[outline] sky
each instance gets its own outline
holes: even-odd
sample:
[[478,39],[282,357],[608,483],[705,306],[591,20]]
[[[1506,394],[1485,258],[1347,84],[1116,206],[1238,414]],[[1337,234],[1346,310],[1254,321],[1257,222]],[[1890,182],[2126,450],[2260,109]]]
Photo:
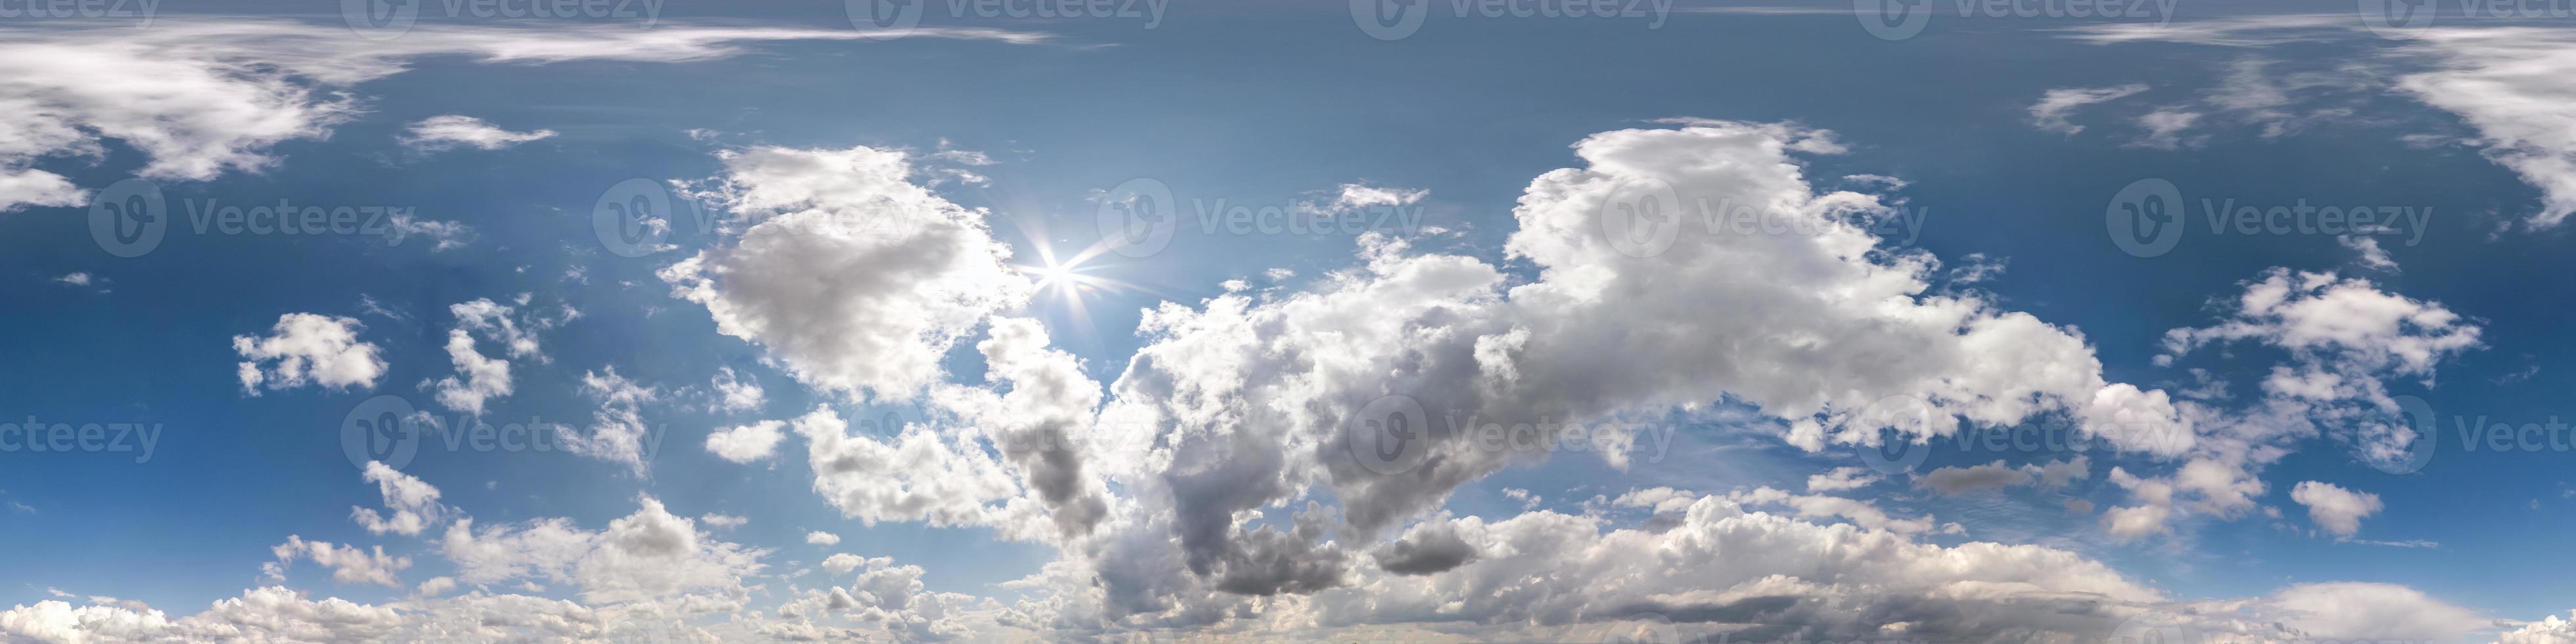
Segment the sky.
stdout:
[[2576,6],[2542,0],[2230,3],[2048,0],[1766,4],[1649,0],[1255,2],[959,0],[315,3],[0,2],[0,435],[0,641],[1273,641],[2576,642],[2576,583],[2551,564],[2576,521],[2576,409],[2564,409],[2570,223],[2576,189]]

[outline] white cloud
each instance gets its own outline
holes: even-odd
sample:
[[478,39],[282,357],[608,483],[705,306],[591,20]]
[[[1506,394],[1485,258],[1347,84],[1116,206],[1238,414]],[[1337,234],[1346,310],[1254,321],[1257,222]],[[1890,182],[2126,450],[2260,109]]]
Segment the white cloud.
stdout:
[[739,375],[731,367],[721,367],[711,383],[716,396],[710,407],[711,411],[734,412],[756,411],[765,403],[765,392],[755,378]]
[[497,127],[477,118],[460,115],[439,115],[410,124],[405,135],[400,138],[402,144],[415,150],[436,151],[468,146],[484,150],[495,150],[521,143],[553,137],[557,132],[542,129],[529,132],[514,132]]
[[490,526],[477,530],[472,519],[460,519],[447,528],[440,548],[457,569],[456,579],[463,584],[489,585],[515,581],[540,581],[577,584],[583,601],[594,603],[645,601],[692,595],[737,609],[745,598],[744,578],[765,568],[758,560],[769,552],[717,541],[697,530],[691,519],[671,515],[658,500],[645,496],[634,514],[612,521],[604,531],[585,531],[562,519],[543,519],[519,524]]
[[2541,208],[2526,219],[2533,228],[2554,227],[2576,212],[2576,108],[2562,98],[2576,88],[2576,79],[2554,72],[2576,64],[2576,34],[2553,28],[2510,27],[2502,28],[2428,28],[2405,43],[2402,52],[2428,59],[2436,69],[2401,76],[2395,86],[2434,107],[2455,113],[2478,130],[2487,157],[2512,170],[2543,193]]
[[[52,22],[6,26],[0,44],[0,123],[0,212],[29,205],[78,206],[89,196],[63,176],[31,167],[41,158],[104,158],[108,139],[138,149],[147,161],[138,174],[156,180],[208,181],[228,171],[257,171],[276,164],[271,148],[286,141],[321,138],[368,109],[364,100],[346,91],[361,83],[402,72],[412,59],[453,54],[481,63],[547,63],[578,60],[682,62],[733,56],[741,43],[780,40],[841,40],[899,35],[818,29],[666,26],[650,30],[602,26],[419,25],[401,38],[382,42],[352,37],[343,25],[203,16],[164,22],[142,31],[122,25]],[[1043,42],[1043,34],[984,29],[921,28],[899,36],[980,39],[1017,43]]]
[[2180,134],[2198,122],[2203,114],[2178,108],[2161,108],[2140,117],[2137,123],[2147,130],[2147,134],[2130,144],[2138,147],[2171,150],[2198,146],[2206,137],[2184,137]]
[[475,415],[483,414],[487,400],[511,395],[515,389],[508,359],[486,357],[477,348],[477,337],[501,344],[510,358],[549,360],[541,351],[535,335],[536,330],[551,326],[554,322],[543,320],[524,325],[513,317],[513,308],[487,299],[478,299],[449,306],[457,325],[450,329],[445,348],[458,375],[446,377],[430,384],[439,402],[450,410]]
[[352,520],[374,534],[418,535],[426,528],[453,514],[452,509],[438,502],[441,492],[418,478],[403,473],[377,461],[369,461],[363,471],[363,479],[377,485],[390,516],[370,508],[352,507]]
[[770,457],[783,437],[784,421],[766,420],[750,424],[721,429],[709,434],[704,447],[711,453],[727,461],[745,464]]
[[806,543],[814,545],[823,545],[825,546],[836,545],[842,540],[838,535],[831,533],[819,531],[810,531],[805,537]]
[[258,396],[263,388],[281,390],[312,384],[336,391],[352,387],[372,387],[388,368],[378,346],[356,338],[363,326],[357,319],[305,313],[282,314],[267,337],[233,336],[234,350],[245,360],[238,365],[238,373],[245,395]]
[[1862,488],[1880,481],[1881,477],[1861,467],[1845,466],[1836,468],[1825,473],[1812,475],[1807,479],[1806,488],[1808,492],[1813,493],[1840,491]]
[[276,561],[269,565],[268,574],[273,580],[284,581],[284,569],[296,559],[308,559],[332,569],[334,580],[343,583],[370,583],[393,587],[402,585],[394,575],[411,565],[410,557],[389,557],[379,545],[371,552],[354,547],[315,541],[307,541],[291,534],[285,542],[272,548]]
[[642,417],[641,405],[659,400],[660,394],[656,389],[637,384],[619,375],[613,366],[601,372],[584,372],[580,390],[601,407],[593,415],[593,422],[586,431],[565,436],[563,446],[572,453],[609,462],[627,465],[631,473],[641,477],[647,468],[647,462],[657,451],[663,434],[658,427],[648,425]]
[[2553,615],[2538,621],[2521,623],[2511,630],[2506,631],[2498,635],[2498,644],[2576,644],[2576,622]]
[[941,377],[940,356],[992,312],[1017,306],[1026,299],[1030,283],[1003,265],[1010,251],[992,239],[980,211],[966,210],[906,180],[912,170],[903,153],[860,147],[843,150],[800,150],[769,147],[723,153],[729,173],[716,195],[749,225],[729,246],[705,250],[659,272],[678,297],[706,306],[721,333],[764,345],[796,378],[814,387],[855,393],[907,398]]
[[2085,127],[2070,122],[2069,115],[2078,107],[2119,99],[2146,91],[2148,87],[2142,84],[2131,84],[2114,87],[2094,88],[2062,88],[2047,90],[2041,99],[2027,109],[2034,126],[2046,132],[2071,135],[2081,132]]
[[2339,537],[2351,537],[2358,533],[2361,519],[2382,510],[2382,502],[2376,494],[2351,491],[2331,484],[2314,481],[2303,481],[2294,486],[2290,495],[2292,500],[2307,507],[2311,518],[2320,529]]

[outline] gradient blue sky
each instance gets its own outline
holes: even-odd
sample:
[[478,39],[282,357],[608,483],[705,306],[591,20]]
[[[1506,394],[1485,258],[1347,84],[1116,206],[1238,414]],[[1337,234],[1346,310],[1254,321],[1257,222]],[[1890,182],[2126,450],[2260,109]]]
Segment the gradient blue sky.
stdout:
[[[342,420],[372,396],[391,395],[444,416],[430,382],[456,374],[446,349],[452,304],[490,298],[526,321],[569,305],[580,317],[536,332],[544,357],[511,359],[516,392],[490,401],[486,421],[589,423],[601,404],[580,391],[584,373],[609,370],[663,394],[639,410],[657,445],[640,477],[625,465],[561,453],[423,453],[402,468],[484,526],[555,517],[598,531],[653,497],[678,516],[741,515],[748,523],[703,535],[768,551],[746,602],[772,616],[829,578],[788,576],[843,551],[923,567],[922,590],[1031,603],[1051,591],[1017,581],[1070,554],[987,527],[858,521],[823,500],[794,433],[771,459],[737,465],[702,447],[712,430],[832,408],[846,418],[930,420],[918,401],[838,393],[798,379],[767,344],[719,332],[706,307],[677,297],[658,270],[739,236],[674,217],[673,250],[626,258],[603,246],[589,214],[605,190],[630,178],[712,185],[729,171],[719,152],[759,148],[908,150],[917,184],[986,218],[1017,264],[1100,244],[1100,194],[1138,177],[1168,185],[1185,217],[1166,248],[1145,258],[1101,253],[1077,269],[1117,288],[1084,290],[1078,310],[1054,290],[995,314],[1036,318],[1089,379],[1110,387],[1154,337],[1135,333],[1143,311],[1165,301],[1196,308],[1238,279],[1285,294],[1315,288],[1364,263],[1358,237],[1197,231],[1193,200],[1278,207],[1332,200],[1346,183],[1422,192],[1411,251],[1474,257],[1528,283],[1540,269],[1504,250],[1533,177],[1587,164],[1567,147],[1601,132],[1687,128],[1659,119],[1711,119],[1831,131],[1844,153],[1797,157],[1814,187],[1876,193],[1920,223],[1882,230],[1881,245],[1940,257],[1933,292],[1969,294],[2081,335],[2107,381],[2180,393],[2213,378],[2233,385],[2216,410],[2254,406],[2266,375],[2301,352],[2258,341],[2219,343],[2160,365],[2167,332],[2232,320],[2237,296],[2272,269],[2332,273],[2454,313],[2478,329],[2475,347],[2438,356],[2434,374],[2361,373],[2431,407],[2438,448],[2421,469],[2392,475],[2355,456],[2361,442],[2329,424],[2246,474],[2262,484],[2249,509],[2179,513],[2153,535],[2112,535],[2102,511],[2141,503],[2107,474],[2172,475],[2184,457],[2090,451],[2088,476],[2059,491],[2020,485],[1943,495],[1920,481],[1938,468],[2062,461],[2058,452],[1963,453],[1935,437],[1928,462],[1837,495],[1962,529],[1907,536],[1924,544],[2020,543],[2068,551],[2177,601],[2273,597],[2321,581],[2400,585],[2476,619],[2372,637],[2485,641],[2576,605],[2576,584],[2552,565],[2576,517],[2567,450],[2466,450],[2456,424],[2564,421],[2570,290],[2567,228],[2547,221],[2543,181],[2498,158],[2558,155],[2576,113],[2545,84],[2524,88],[2537,107],[2410,81],[2576,55],[2576,20],[2439,16],[2435,31],[2383,38],[2343,3],[2175,6],[2176,15],[2110,20],[1935,15],[1925,30],[1897,41],[1873,36],[1843,3],[1763,8],[1686,2],[1656,19],[1464,18],[1436,0],[1419,31],[1385,41],[1360,30],[1345,3],[1174,2],[1151,28],[1134,18],[951,18],[937,1],[926,24],[1037,35],[878,40],[778,38],[679,63],[590,53],[585,60],[493,62],[447,52],[401,57],[408,69],[344,85],[288,79],[357,102],[320,133],[251,147],[269,166],[153,179],[183,223],[188,200],[394,206],[472,230],[453,248],[367,236],[227,235],[172,229],[148,254],[118,258],[92,238],[89,206],[24,204],[0,215],[0,422],[151,423],[164,431],[145,463],[130,453],[0,452],[0,607],[110,596],[185,616],[256,586],[432,612],[418,583],[454,573],[435,538],[373,535],[348,518],[385,502],[343,453]],[[1459,485],[1438,508],[1491,522],[1545,510],[1636,528],[1652,514],[1608,500],[1659,485],[1716,498],[1763,487],[1809,495],[1808,476],[1868,462],[1841,443],[1811,452],[1782,439],[1790,422],[1741,399],[1706,408],[1629,410],[1676,428],[1670,453],[1615,469],[1584,453],[1517,463]],[[387,367],[367,384],[243,391],[233,337],[267,335],[281,315],[306,312],[357,320]],[[2431,211],[2423,229],[2378,236],[2386,267],[2330,234],[2223,234],[2200,228],[2201,199],[2406,206]],[[842,3],[711,4],[671,0],[648,30],[627,20],[429,20],[395,44],[442,39],[448,28],[660,33],[703,27],[850,31]],[[149,25],[24,18],[0,26],[0,34],[108,43],[234,20],[348,33],[340,15],[317,2],[163,6]],[[2178,186],[2187,227],[2172,253],[2140,258],[2116,246],[2104,212],[2142,178]],[[269,580],[260,568],[287,534],[411,557],[398,586],[346,582],[308,560]],[[113,132],[92,131],[97,154],[31,154],[29,164],[91,192],[144,173],[152,154]],[[407,127],[444,114],[549,137],[489,149],[406,145]],[[2323,529],[2291,491],[2305,480],[2372,495],[2381,506],[2347,535]],[[766,391],[756,409],[710,410],[706,391],[720,366]],[[987,382],[976,330],[946,353],[943,380],[972,387]],[[2064,112],[2072,133],[2033,115],[2052,90],[2134,87]],[[1285,498],[1247,526],[1279,525],[1310,500],[1339,509],[1340,497],[1323,487]],[[493,584],[488,592],[578,600],[577,583]],[[2518,49],[2425,35],[2519,28]],[[2157,111],[2195,117],[2162,143],[2147,124]],[[1392,531],[1333,536],[1357,553],[1397,538]],[[1039,635],[985,620],[969,629],[977,639]],[[1427,633],[1511,639],[1511,635],[1435,623]],[[1275,628],[1246,616],[1207,629]],[[809,530],[839,534],[837,545],[808,544]],[[0,109],[0,133],[28,112]],[[1479,627],[1546,622],[1497,616]]]

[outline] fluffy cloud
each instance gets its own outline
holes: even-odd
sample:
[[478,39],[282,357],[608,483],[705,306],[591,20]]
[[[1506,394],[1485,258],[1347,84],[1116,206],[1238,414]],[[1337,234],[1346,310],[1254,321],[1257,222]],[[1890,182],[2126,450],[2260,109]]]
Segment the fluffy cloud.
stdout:
[[2358,533],[2360,520],[2383,509],[2378,495],[2351,491],[2331,484],[2314,481],[2302,481],[2292,488],[2291,497],[2293,501],[2307,507],[2311,518],[2322,530],[2340,537],[2350,537]]
[[542,519],[524,523],[476,528],[472,519],[460,519],[450,525],[440,543],[444,556],[457,566],[456,580],[467,585],[492,585],[521,579],[575,584],[586,603],[642,602],[690,595],[712,610],[733,610],[747,598],[742,579],[765,568],[759,561],[768,551],[712,540],[689,519],[670,514],[659,501],[645,496],[634,514],[614,520],[602,531],[585,531],[562,519]]
[[584,372],[580,390],[601,407],[593,415],[593,422],[585,431],[565,436],[564,445],[568,452],[627,466],[632,474],[640,476],[645,472],[647,462],[658,450],[663,434],[659,427],[648,425],[643,418],[641,406],[661,398],[658,390],[638,384],[619,375],[612,366],[601,372]]
[[725,460],[737,463],[748,463],[767,458],[774,453],[777,445],[784,438],[785,421],[766,420],[750,424],[721,429],[709,434],[704,447],[711,453]]
[[462,146],[468,146],[484,150],[495,150],[521,143],[549,138],[557,134],[551,130],[538,130],[530,132],[514,132],[497,127],[477,118],[459,115],[443,115],[432,117],[410,124],[401,140],[405,146],[422,151],[444,150]]
[[2499,644],[2565,644],[2576,643],[2576,622],[2553,615],[2539,621],[2522,623],[2515,628],[2500,634],[2498,638]]
[[290,534],[286,542],[271,548],[276,560],[268,565],[267,574],[272,580],[283,581],[286,567],[298,559],[308,559],[333,570],[333,578],[340,583],[370,583],[393,587],[402,585],[395,575],[412,564],[410,558],[388,556],[379,545],[370,552],[359,548],[316,541],[307,541]]
[[286,389],[311,384],[338,391],[352,386],[372,387],[388,368],[379,347],[356,338],[363,325],[357,319],[305,313],[282,314],[267,337],[233,336],[233,349],[245,360],[238,365],[238,376],[246,395],[258,396],[262,389]]
[[512,307],[479,298],[449,306],[456,323],[450,330],[445,348],[458,375],[446,377],[424,386],[433,389],[438,401],[452,411],[476,415],[483,413],[487,400],[510,395],[515,390],[508,359],[487,357],[478,350],[477,338],[503,346],[508,358],[548,360],[541,350],[535,332],[570,320],[578,315],[567,307],[561,317],[530,316],[525,323],[516,318]]
[[420,479],[400,472],[380,462],[369,461],[363,471],[364,480],[377,485],[387,511],[381,514],[375,509],[352,507],[352,520],[375,535],[391,533],[413,536],[454,513],[452,509],[439,503],[440,491]]
[[1003,264],[1010,252],[992,239],[981,212],[964,209],[908,181],[912,170],[904,153],[860,147],[843,150],[801,150],[769,147],[724,153],[729,174],[713,194],[747,225],[731,246],[704,250],[659,272],[680,298],[706,306],[721,333],[761,344],[800,381],[819,388],[906,398],[940,378],[939,357],[990,314],[1025,302],[1030,283]]

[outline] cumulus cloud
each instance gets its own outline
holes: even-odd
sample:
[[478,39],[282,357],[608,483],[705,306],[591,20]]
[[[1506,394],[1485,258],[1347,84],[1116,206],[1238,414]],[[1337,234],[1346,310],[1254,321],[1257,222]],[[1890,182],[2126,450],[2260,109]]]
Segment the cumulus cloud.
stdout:
[[387,511],[381,513],[374,509],[352,506],[352,520],[374,534],[418,535],[426,528],[453,514],[452,508],[439,503],[440,491],[420,479],[401,472],[378,461],[368,461],[363,470],[363,479],[377,485]]
[[717,430],[708,436],[704,446],[710,453],[728,461],[745,464],[767,458],[774,453],[777,445],[784,437],[785,421],[765,420],[754,423]]
[[663,434],[659,427],[647,425],[642,415],[641,407],[660,398],[659,390],[638,384],[618,374],[613,366],[601,372],[585,372],[581,382],[581,391],[600,406],[586,431],[566,435],[563,443],[567,451],[583,456],[628,466],[631,473],[640,476],[645,472],[647,462],[657,451]]
[[283,581],[286,567],[298,558],[307,559],[332,569],[334,580],[343,583],[370,583],[393,587],[402,585],[394,575],[411,565],[410,557],[389,557],[379,545],[371,552],[354,547],[316,541],[307,541],[291,534],[286,542],[271,548],[276,560],[268,565],[267,574],[272,580]]
[[2361,519],[2382,510],[2382,502],[2376,494],[2351,491],[2331,484],[2314,481],[2303,481],[2294,486],[2290,495],[2293,501],[2307,507],[2312,520],[2320,529],[2340,537],[2352,537],[2358,532]]
[[364,326],[357,319],[306,313],[282,314],[267,337],[233,336],[233,349],[244,359],[237,371],[245,395],[258,396],[263,389],[278,390],[313,384],[331,390],[373,386],[388,367],[377,345],[357,339]]
[[1010,250],[994,241],[980,211],[964,209],[907,180],[913,171],[903,152],[860,147],[843,150],[804,150],[770,147],[724,152],[728,174],[713,194],[749,225],[729,245],[706,250],[661,270],[677,297],[705,306],[721,333],[763,345],[796,379],[820,389],[908,398],[941,377],[940,357],[991,313],[1017,306],[1026,299],[1030,283],[1004,264]]
[[731,412],[755,411],[760,408],[766,400],[764,391],[756,379],[737,374],[730,366],[719,369],[712,383],[715,397],[709,408],[714,411]]
[[[535,335],[536,330],[553,326],[562,320],[540,318],[525,324],[516,318],[512,307],[480,298],[452,305],[449,309],[456,325],[450,329],[445,347],[457,374],[427,384],[441,404],[450,410],[473,415],[482,415],[487,401],[512,394],[515,388],[508,357],[546,361]],[[478,339],[498,343],[506,352],[506,358],[487,357],[478,348]]]
[[403,145],[419,151],[440,151],[462,146],[488,150],[495,150],[521,143],[553,137],[557,132],[542,129],[528,132],[514,132],[495,126],[477,118],[460,115],[439,115],[411,123],[400,140]]
[[829,546],[838,544],[841,540],[839,536],[835,534],[818,531],[811,531],[806,535],[805,540],[808,544]]

